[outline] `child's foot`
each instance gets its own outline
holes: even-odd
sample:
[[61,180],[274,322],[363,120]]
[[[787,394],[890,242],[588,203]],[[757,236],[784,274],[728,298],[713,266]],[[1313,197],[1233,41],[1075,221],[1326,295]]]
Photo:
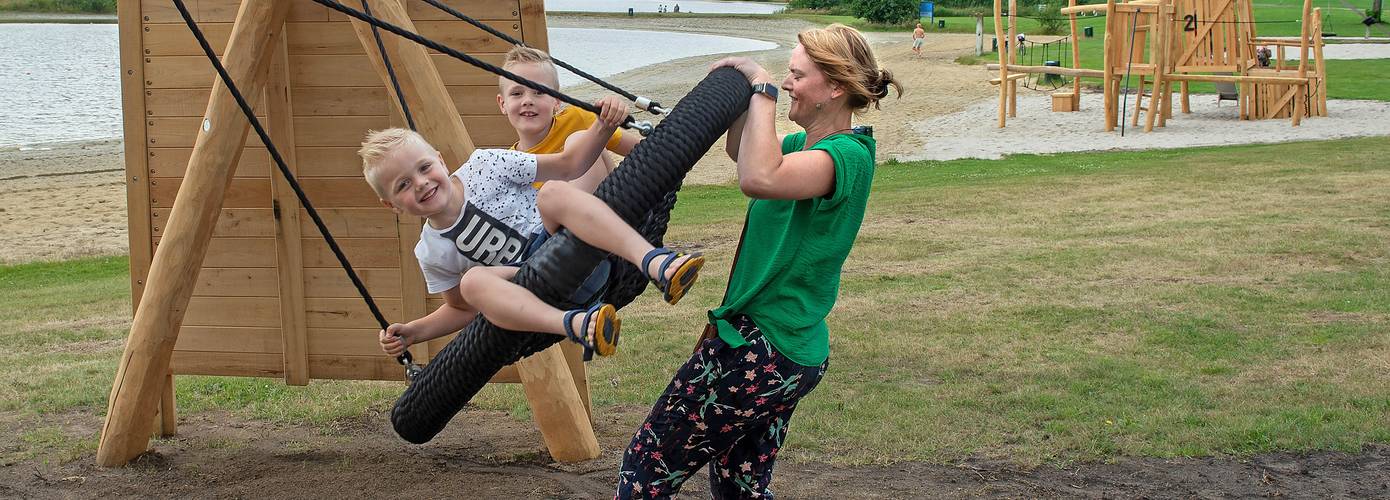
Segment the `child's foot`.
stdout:
[[579,344],[585,348],[585,360],[589,359],[594,352],[603,357],[611,355],[616,351],[621,322],[617,315],[616,308],[609,304],[597,304],[586,310],[573,310],[566,312],[563,318],[565,334],[571,340]]
[[[644,256],[642,263],[643,270],[649,278],[663,293],[664,300],[670,304],[676,304],[692,286],[698,276],[698,272],[704,263],[703,257],[697,252],[689,255],[678,253],[668,248],[663,247],[653,249]],[[658,258],[665,257],[658,262]]]

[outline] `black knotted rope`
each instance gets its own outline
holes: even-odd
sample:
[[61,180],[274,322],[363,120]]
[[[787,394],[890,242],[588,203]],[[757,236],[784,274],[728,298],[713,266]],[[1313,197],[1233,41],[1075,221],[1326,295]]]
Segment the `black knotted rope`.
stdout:
[[[366,288],[297,181],[250,106],[235,84],[210,45],[203,33],[191,16],[182,0],[172,0],[182,17],[221,79],[262,142],[265,146],[276,165],[322,235],[335,256],[382,329],[386,329],[389,325]],[[419,371],[419,367],[414,365],[412,355],[406,351],[396,358],[403,365],[407,367],[407,375],[412,377]]]
[[[643,108],[654,114],[661,114],[665,112],[659,103],[640,97],[612,84],[579,69],[551,55],[551,61],[574,74],[592,82],[631,101],[637,102],[640,108],[644,99],[649,103]],[[461,20],[513,45],[530,47],[527,44],[474,19],[448,5],[436,0],[421,0]]]
[[[601,110],[593,104],[584,102],[553,89],[486,62],[400,27],[346,6],[334,0],[311,0],[317,3],[359,20],[393,33],[418,44],[427,47],[524,86],[595,114],[600,114]],[[652,126],[648,123],[639,122],[629,115],[622,124],[623,127],[640,130],[645,135],[650,132]]]
[[[666,218],[654,222],[647,209],[672,196],[692,166],[746,109],[752,92],[744,75],[729,67],[713,72],[691,91],[597,189],[595,195],[609,205],[626,223],[633,224],[646,217],[646,224],[665,230]],[[465,404],[503,367],[563,340],[555,335],[504,331],[480,317],[448,344],[414,380],[392,409],[392,422],[397,433],[408,442],[423,443],[433,438]],[[548,303],[565,310],[580,305],[567,302],[592,269],[607,254],[575,238],[568,230],[562,230],[543,244],[512,279]],[[627,304],[635,295],[622,290],[611,290],[607,301]]]

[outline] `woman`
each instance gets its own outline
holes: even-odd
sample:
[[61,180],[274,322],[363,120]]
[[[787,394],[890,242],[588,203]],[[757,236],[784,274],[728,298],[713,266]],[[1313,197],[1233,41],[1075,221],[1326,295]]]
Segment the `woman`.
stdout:
[[[825,320],[836,299],[841,270],[862,221],[874,170],[875,142],[871,137],[853,133],[850,118],[888,95],[890,85],[901,94],[901,87],[889,72],[879,68],[867,42],[857,30],[838,24],[799,33],[780,92],[769,73],[747,57],[726,58],[711,66],[738,68],[755,88],[748,110],[728,131],[727,152],[737,163],[740,188],[750,200],[744,231],[723,305],[711,312],[706,337],[688,362],[678,371],[625,452],[617,496],[621,498],[671,497],[697,469],[709,463],[712,496],[719,498],[768,496],[773,464],[785,438],[788,421],[799,400],[816,386],[828,366],[829,334]],[[781,93],[791,100],[789,119],[805,130],[779,138],[775,129],[776,101]]]

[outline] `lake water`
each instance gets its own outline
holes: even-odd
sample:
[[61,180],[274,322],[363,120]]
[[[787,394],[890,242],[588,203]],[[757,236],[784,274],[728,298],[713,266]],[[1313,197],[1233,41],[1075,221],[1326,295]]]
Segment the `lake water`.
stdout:
[[657,12],[660,6],[664,6],[669,12],[679,5],[682,12],[705,13],[772,14],[785,8],[785,4],[760,2],[731,2],[699,0],[693,1],[640,0],[546,0],[545,5],[548,11],[621,12],[627,12],[630,7],[636,12]]
[[[68,141],[115,138],[122,134],[117,25],[107,24],[0,24],[0,106],[0,148]],[[597,76],[602,77],[660,62],[691,56],[770,49],[776,46],[769,42],[722,36],[626,30],[553,28],[548,33],[556,57]],[[560,78],[562,86],[580,83],[581,79],[561,69]],[[622,57],[610,57],[617,49],[639,47],[643,50],[625,50]],[[629,89],[640,95],[642,89]],[[559,11],[548,1],[547,7]]]

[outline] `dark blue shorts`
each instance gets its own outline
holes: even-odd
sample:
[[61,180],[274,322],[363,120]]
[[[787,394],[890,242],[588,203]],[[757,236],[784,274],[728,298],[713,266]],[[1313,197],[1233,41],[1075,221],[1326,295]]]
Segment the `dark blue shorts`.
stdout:
[[[612,265],[609,259],[604,259],[598,264],[571,297],[570,301],[579,304],[592,305],[601,301],[610,277]],[[519,267],[535,253],[551,236],[543,227],[531,235],[520,259],[508,265]]]

